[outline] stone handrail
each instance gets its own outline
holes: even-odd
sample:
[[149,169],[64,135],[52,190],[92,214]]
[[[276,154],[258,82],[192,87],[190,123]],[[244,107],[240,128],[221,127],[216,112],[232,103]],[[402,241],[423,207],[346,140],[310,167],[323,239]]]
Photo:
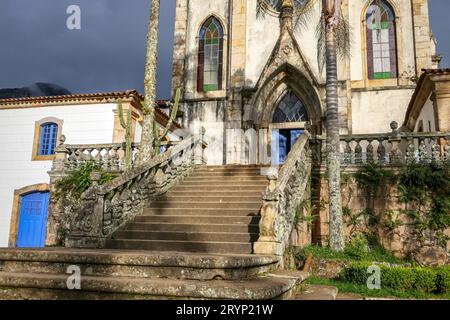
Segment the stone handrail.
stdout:
[[399,132],[394,129],[392,133],[382,134],[341,135],[341,161],[342,165],[361,165],[367,163],[377,163],[381,165],[401,165],[410,162],[417,162],[424,161],[428,162],[432,160],[437,162],[450,161],[450,133],[436,132],[430,133],[416,132],[418,133],[404,132]]
[[[57,147],[55,151],[55,159],[53,163],[52,171],[62,172],[75,170],[84,163],[91,161],[99,165],[105,172],[118,173],[125,171],[125,153],[126,147],[125,143],[112,143],[110,144],[74,144],[70,145],[66,144],[62,144]],[[138,156],[140,144],[138,143],[133,143],[132,146],[131,165],[134,165]],[[179,142],[165,142],[161,144],[166,150]]]
[[309,191],[311,174],[311,154],[309,144],[310,134],[306,131],[298,140],[288,155],[284,164],[277,174],[277,168],[270,168],[275,171],[268,174],[269,184],[263,195],[260,225],[260,236],[258,240],[254,245],[254,254],[260,254],[283,255],[285,249],[289,244],[290,236],[295,224],[296,216],[301,205],[310,198],[310,193]]
[[92,186],[81,196],[82,204],[71,219],[69,236],[66,240],[65,245],[71,247],[102,247],[107,237],[124,223],[128,221],[141,212],[144,206],[154,198],[164,193],[187,175],[197,165],[205,164],[204,149],[206,145],[204,141],[204,130],[199,137],[192,136],[185,139],[162,154],[156,156],[147,163],[136,166],[132,169],[122,174],[110,182],[99,186],[100,174],[94,172],[91,177],[93,182]]

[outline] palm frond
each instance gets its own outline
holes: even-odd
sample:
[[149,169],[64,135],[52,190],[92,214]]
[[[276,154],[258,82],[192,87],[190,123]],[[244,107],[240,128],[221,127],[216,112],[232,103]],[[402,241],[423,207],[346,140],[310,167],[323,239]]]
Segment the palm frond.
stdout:
[[[351,33],[352,31],[349,23],[346,17],[341,12],[338,24],[332,31],[335,32],[336,38],[337,53],[340,59],[345,59],[351,57]],[[322,13],[318,24],[316,27],[317,49],[317,57],[319,72],[322,73],[326,65],[326,22],[324,14]]]

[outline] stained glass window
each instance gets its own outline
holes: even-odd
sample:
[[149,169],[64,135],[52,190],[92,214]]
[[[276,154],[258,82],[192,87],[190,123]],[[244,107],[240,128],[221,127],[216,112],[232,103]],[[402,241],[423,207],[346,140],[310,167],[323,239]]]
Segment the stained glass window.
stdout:
[[366,14],[367,51],[368,65],[368,75],[369,79],[380,79],[397,78],[397,63],[396,40],[395,14],[392,8],[386,1],[380,0],[374,0],[369,7]]
[[289,91],[283,97],[274,113],[273,119],[273,123],[298,122],[305,122],[309,120],[308,115],[303,103],[301,101],[294,93]]
[[221,23],[215,18],[211,16],[203,25],[200,31],[199,38],[198,70],[198,84],[197,82],[198,91],[203,92],[213,91],[222,89],[223,47],[223,29]]
[[46,123],[42,125],[41,126],[40,137],[39,154],[40,156],[53,155],[55,152],[56,143],[58,130],[58,125],[54,123]]

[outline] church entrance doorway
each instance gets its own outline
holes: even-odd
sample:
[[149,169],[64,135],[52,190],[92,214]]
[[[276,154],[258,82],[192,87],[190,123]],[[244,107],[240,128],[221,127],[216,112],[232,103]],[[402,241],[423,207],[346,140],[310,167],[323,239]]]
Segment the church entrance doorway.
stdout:
[[293,92],[287,90],[274,112],[272,123],[270,127],[272,134],[272,165],[282,165],[286,160],[289,153],[294,146],[298,139],[304,131],[305,124],[309,119],[303,103]]

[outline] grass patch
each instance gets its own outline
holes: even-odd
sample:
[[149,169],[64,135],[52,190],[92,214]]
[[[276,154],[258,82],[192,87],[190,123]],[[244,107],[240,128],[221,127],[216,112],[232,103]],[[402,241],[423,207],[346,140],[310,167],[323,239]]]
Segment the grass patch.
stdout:
[[410,262],[408,260],[400,258],[394,256],[392,252],[386,250],[380,247],[370,248],[365,254],[358,257],[353,254],[353,252],[346,251],[340,252],[335,251],[327,247],[322,247],[314,245],[310,245],[303,248],[296,252],[296,257],[300,260],[304,261],[310,252],[314,258],[319,258],[333,260],[352,261],[375,262],[383,262],[395,264],[404,264]]
[[416,299],[450,299],[450,293],[441,294],[437,294],[429,293],[413,290],[411,290],[404,292],[387,288],[382,288],[379,290],[372,290],[368,289],[366,285],[356,284],[337,279],[328,279],[312,276],[311,276],[305,281],[309,284],[326,285],[337,287],[340,293],[353,293],[361,295],[363,297],[386,298]]

